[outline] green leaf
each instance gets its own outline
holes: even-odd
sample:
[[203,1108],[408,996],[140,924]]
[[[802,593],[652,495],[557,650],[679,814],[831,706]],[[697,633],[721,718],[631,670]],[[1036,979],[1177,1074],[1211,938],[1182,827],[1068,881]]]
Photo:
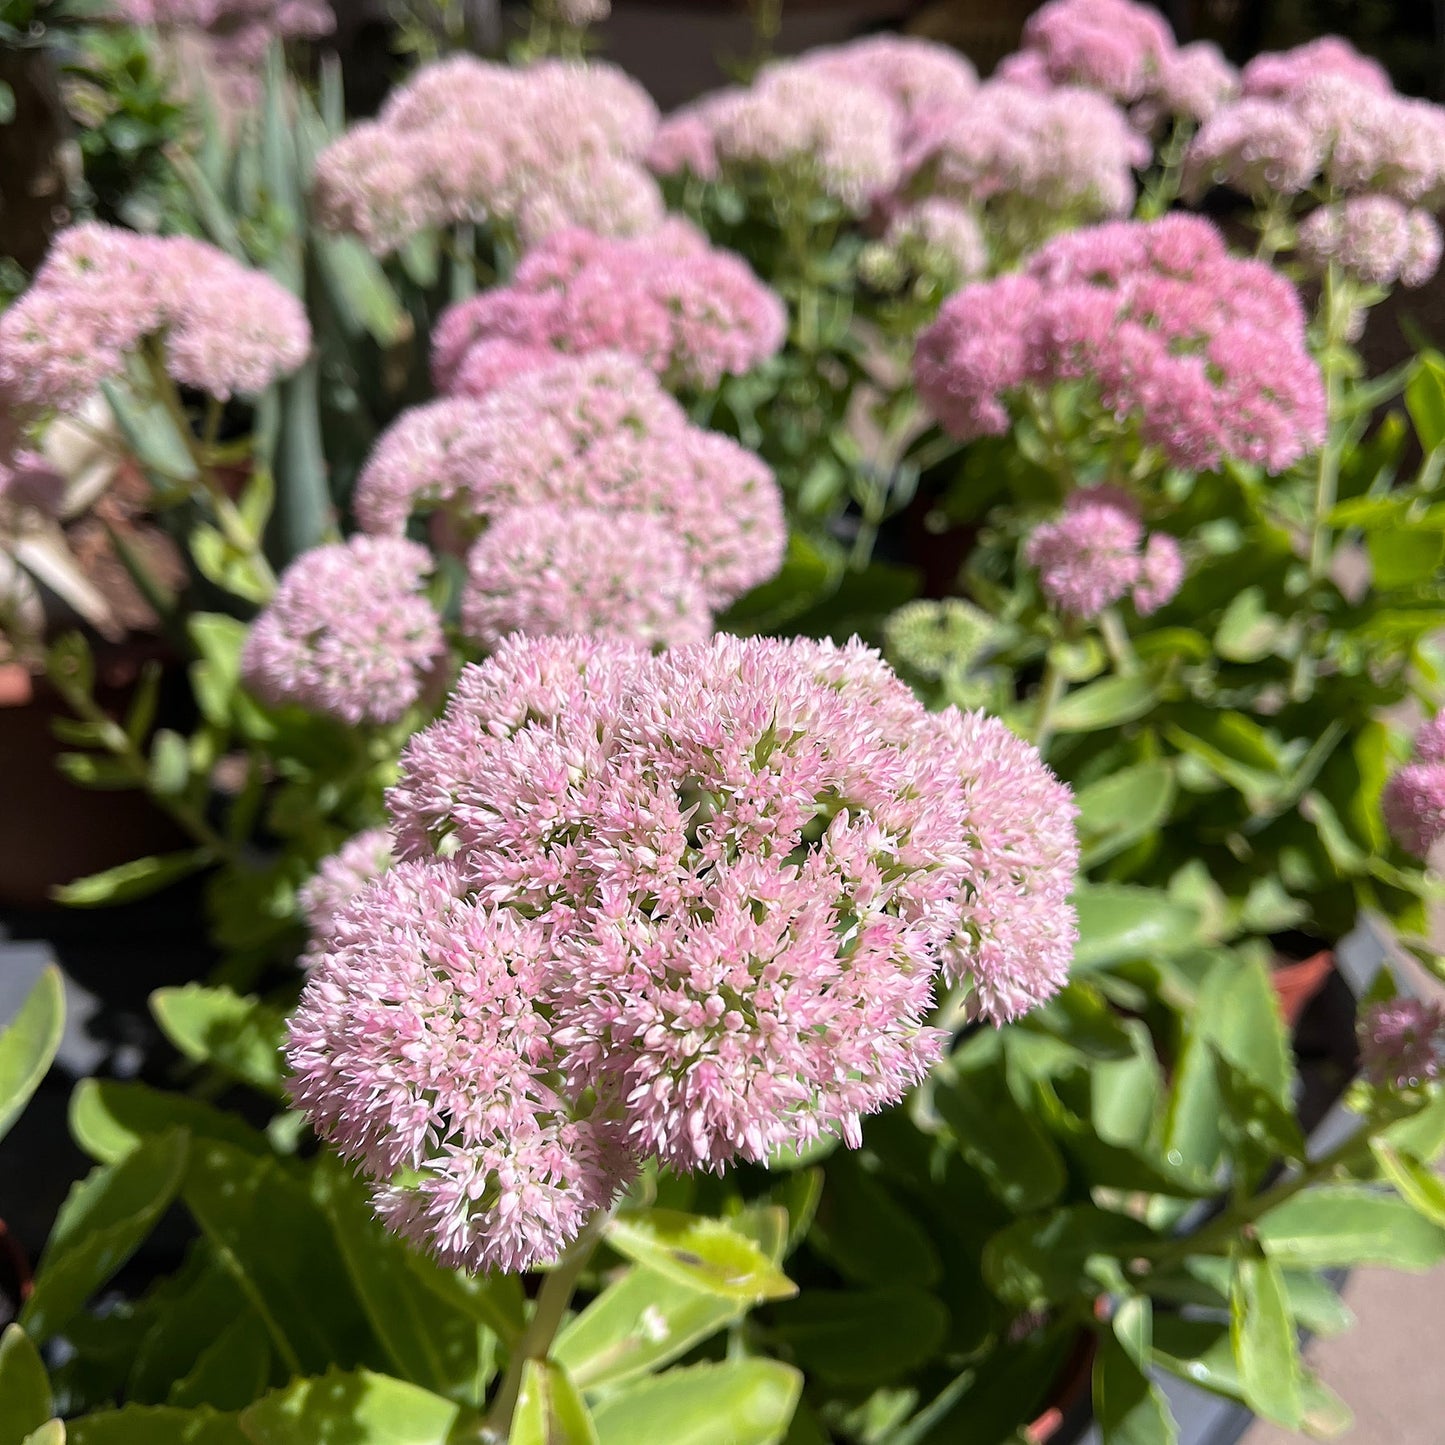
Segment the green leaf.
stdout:
[[1186,1033],[1177,1061],[1164,1119],[1162,1150],[1165,1159],[1197,1174],[1212,1178],[1219,1164],[1223,1148],[1224,1132],[1221,1124],[1222,1102],[1214,1055],[1207,1042],[1196,1030]]
[[1397,1149],[1384,1139],[1372,1138],[1370,1142],[1371,1149],[1384,1174],[1395,1186],[1401,1197],[1413,1206],[1423,1217],[1440,1226],[1445,1226],[1445,1183],[1418,1159]]
[[525,1365],[508,1445],[597,1445],[598,1435],[586,1406],[564,1368],[552,1361],[528,1360]]
[[65,1012],[63,980],[56,965],[47,965],[10,1024],[0,1034],[0,1138],[4,1137],[23,1111],[49,1069],[62,1038]]
[[1431,581],[1436,575],[1445,552],[1445,532],[1420,528],[1399,528],[1386,531],[1371,532],[1366,538],[1374,585],[1383,590],[1411,587]]
[[371,1207],[366,1188],[331,1156],[322,1156],[313,1180],[359,1299],[374,1332],[399,1375],[438,1394],[476,1406],[480,1404],[493,1369],[495,1339],[466,1312],[442,1300],[418,1277],[420,1268],[443,1269],[381,1224]]
[[240,1429],[250,1445],[314,1445],[332,1440],[350,1445],[445,1445],[461,1414],[460,1407],[413,1384],[365,1370],[349,1372],[334,1369],[319,1378],[297,1380],[248,1407],[239,1416]]
[[195,614],[188,619],[187,628],[191,643],[200,658],[190,669],[193,690],[204,717],[214,725],[224,727],[230,724],[233,698],[239,685],[241,655],[248,633],[247,625],[234,618],[218,614]]
[[100,1166],[72,1187],[59,1212],[36,1273],[33,1291],[21,1311],[20,1324],[38,1342],[52,1337],[131,1256],[149,1234],[176,1195],[182,1181],[188,1157],[188,1137],[175,1131],[146,1142],[118,1164]]
[[993,1236],[984,1250],[984,1278],[999,1297],[1012,1305],[1031,1307],[1066,1301],[1078,1295],[1093,1296],[1102,1292],[1101,1280],[1091,1267],[1094,1259],[1126,1256],[1158,1238],[1148,1226],[1133,1218],[1085,1203],[1023,1218]]
[[721,1221],[663,1208],[621,1213],[608,1225],[607,1242],[619,1253],[678,1282],[729,1299],[756,1301],[786,1298],[796,1293],[796,1288],[758,1246]]
[[232,1414],[220,1414],[212,1410],[130,1405],[121,1409],[101,1412],[70,1421],[62,1438],[66,1445],[247,1445],[247,1438]]
[[844,564],[841,554],[833,550],[825,551],[801,532],[792,532],[782,566],[777,576],[755,588],[732,605],[720,620],[720,628],[739,633],[768,632],[800,614],[836,588],[842,577]]
[[1160,702],[1157,686],[1141,674],[1108,677],[1070,693],[1055,708],[1050,716],[1055,733],[1089,732],[1117,726],[1145,716]]
[[1257,586],[1250,586],[1237,593],[1228,605],[1215,633],[1214,644],[1219,655],[1229,661],[1239,663],[1254,663],[1273,653],[1281,638],[1284,623],[1268,610],[1263,589]]
[[1445,442],[1445,358],[1432,351],[1421,355],[1404,392],[1406,407],[1424,452],[1429,453]]
[[744,1315],[747,1304],[688,1287],[652,1270],[637,1265],[613,1283],[562,1329],[550,1356],[564,1366],[580,1388],[589,1389],[613,1385],[659,1369]]
[[1396,1150],[1411,1155],[1427,1164],[1434,1165],[1445,1150],[1445,1092],[1437,1092],[1420,1110],[1386,1127],[1381,1136]]
[[1076,795],[1083,867],[1094,867],[1158,828],[1169,815],[1175,795],[1173,767],[1168,763],[1156,761],[1140,764],[1113,774],[1079,791]]
[[802,1376],[794,1369],[772,1360],[742,1359],[716,1364],[705,1364],[671,1370],[607,1396],[594,1410],[594,1420],[600,1445],[720,1445],[777,1445],[784,1437],[801,1392]]
[[248,1405],[264,1392],[270,1381],[272,1351],[266,1327],[254,1311],[244,1310],[232,1318],[220,1332],[210,1339],[187,1374],[174,1382],[169,1391],[167,1403],[188,1408],[207,1405],[222,1410],[236,1410]]
[[132,1153],[144,1140],[180,1128],[196,1138],[216,1139],[263,1157],[271,1152],[265,1138],[232,1113],[225,1113],[186,1095],[163,1092],[139,1083],[84,1079],[73,1090],[69,1106],[69,1125],[73,1138],[97,1162],[114,1163]]
[[59,1419],[52,1419],[24,1438],[22,1445],[66,1445],[67,1435],[64,1422]]
[[261,1159],[218,1140],[196,1140],[182,1198],[205,1235],[271,1333],[276,1352],[292,1374],[319,1372],[334,1364],[344,1369],[369,1360],[375,1353],[374,1338],[352,1288],[328,1220],[306,1190],[276,1159]]
[[241,998],[228,988],[212,988],[193,983],[182,987],[157,989],[151,996],[150,1007],[160,1027],[172,1044],[192,1062],[211,1064],[275,1097],[285,1097],[285,1071],[282,1053],[286,1013],[250,997]]
[[199,475],[186,438],[163,405],[140,403],[127,387],[120,382],[102,381],[101,389],[128,447],[158,490],[165,491],[196,482]]
[[824,1190],[808,1237],[811,1248],[835,1265],[850,1283],[869,1285],[902,1284],[928,1286],[937,1282],[940,1272],[939,1256],[927,1232],[897,1201],[879,1178],[865,1170],[854,1154],[839,1156],[828,1170]]
[[940,1350],[949,1322],[948,1312],[934,1295],[916,1288],[901,1286],[860,1291],[809,1290],[797,1299],[772,1309],[770,1332],[811,1375],[839,1383],[860,1386],[884,1384],[924,1365]]
[[1103,1445],[1174,1445],[1178,1438],[1178,1430],[1164,1397],[1116,1337],[1103,1335],[1093,1369],[1093,1406]]
[[204,848],[186,852],[139,858],[53,889],[53,895],[57,901],[72,907],[98,907],[128,902],[149,896],[210,865],[215,859],[209,850]]
[[1205,1036],[1222,1057],[1260,1085],[1281,1108],[1292,1109],[1295,1074],[1292,1051],[1275,990],[1267,968],[1259,958],[1225,955],[1212,967],[1201,986],[1193,1016],[1195,1027]]
[[[1233,1272],[1231,1261],[1219,1256],[1194,1256],[1187,1259],[1176,1269],[1154,1270],[1149,1277],[1149,1290],[1155,1298],[1179,1304],[1201,1305],[1212,1311],[1227,1311]],[[1316,1335],[1328,1337],[1344,1333],[1354,1326],[1354,1317],[1333,1286],[1318,1273],[1287,1269],[1280,1272],[1285,1288],[1289,1312],[1300,1328]]]
[[1073,966],[1075,973],[1111,968],[1125,962],[1149,961],[1160,956],[1180,953],[1199,943],[1199,916],[1195,909],[1158,890],[1119,884],[1083,884],[1076,890],[1073,900],[1077,911],[1079,936]]
[[991,1191],[1015,1213],[1044,1207],[1058,1197],[1065,1184],[1065,1165],[1057,1148],[1032,1117],[1020,1107],[1008,1089],[1002,1070],[989,1061],[981,1067],[957,1070],[952,1076],[939,1075],[934,1092],[934,1105],[954,1135],[956,1146],[966,1161],[983,1175]]
[[1241,1389],[1253,1410],[1291,1429],[1298,1429],[1302,1421],[1299,1362],[1296,1329],[1288,1307],[1286,1291],[1278,1266],[1263,1253],[1243,1253],[1236,1259],[1230,1294],[1230,1339]]
[[53,1415],[54,1403],[47,1373],[36,1346],[18,1324],[10,1324],[0,1336],[0,1445],[22,1445],[27,1436],[42,1427]]
[[1279,1263],[1310,1269],[1375,1264],[1407,1271],[1425,1271],[1445,1259],[1445,1230],[1430,1222],[1402,1199],[1355,1185],[1324,1185],[1296,1195],[1259,1218],[1258,1235],[1267,1253]]
[[321,273],[342,324],[353,337],[367,331],[382,349],[391,349],[410,339],[414,329],[412,319],[400,302],[380,263],[356,237],[338,235],[315,237],[314,250]]

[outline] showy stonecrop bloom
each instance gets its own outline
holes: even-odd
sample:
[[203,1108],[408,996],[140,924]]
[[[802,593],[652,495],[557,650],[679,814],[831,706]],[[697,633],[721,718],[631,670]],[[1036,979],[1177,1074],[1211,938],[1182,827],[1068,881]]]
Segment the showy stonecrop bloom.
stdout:
[[354,835],[337,851],[322,860],[313,876],[301,889],[298,896],[300,910],[313,934],[327,933],[342,907],[368,884],[388,871],[395,859],[390,832],[384,828],[373,828]]
[[1412,1088],[1439,1078],[1445,1058],[1445,1014],[1439,1004],[1411,998],[1398,998],[1366,1007],[1357,1024],[1361,1068],[1367,1080],[1378,1087],[1401,1090]]
[[439,511],[451,536],[468,545],[485,522],[518,507],[585,508],[606,514],[643,513],[662,519],[683,546],[711,608],[721,608],[778,571],[787,539],[780,492],[768,467],[729,438],[697,428],[640,362],[621,353],[599,352],[583,357],[563,357],[544,369],[528,372],[479,399],[450,398],[406,412],[380,440],[358,481],[353,506],[361,525],[371,533],[401,535],[414,511]]
[[1356,282],[1375,287],[1387,287],[1397,282],[1406,287],[1420,287],[1434,276],[1441,260],[1442,236],[1434,217],[1419,208],[1410,208],[1386,195],[1364,195],[1315,209],[1299,226],[1297,248],[1301,257],[1321,272],[1331,263]]
[[1152,7],[1133,3],[1129,0],[1049,0],[1031,15],[1023,31],[1023,56],[1036,58],[1044,74],[1053,84],[1078,86],[1099,91],[1124,104],[1142,100],[1159,87],[1167,59],[1175,50],[1174,37],[1165,19]]
[[704,236],[686,221],[672,218],[648,236],[616,240],[578,229],[559,232],[533,249],[520,264],[509,284],[485,291],[443,314],[434,336],[432,370],[438,389],[480,396],[521,372],[550,363],[558,353],[579,354],[612,349],[637,357],[671,387],[705,392],[717,386],[726,374],[744,374],[778,352],[786,338],[787,316],[782,302],[736,255],[711,247]]
[[1088,414],[1099,426],[1130,426],[1171,465],[1192,470],[1213,469],[1229,457],[1280,472],[1322,443],[1325,427],[1325,392],[1319,369],[1307,348],[1303,310],[1295,289],[1266,263],[1231,256],[1217,230],[1201,219],[1177,215],[1153,222],[1119,222],[1059,236],[1036,252],[1022,272],[963,289],[943,305],[937,321],[920,334],[914,359],[919,396],[947,431],[961,439],[1004,434],[1019,403],[1062,386],[1079,388],[1095,402]]
[[516,638],[462,677],[444,718],[409,742],[390,801],[402,863],[343,907],[329,937],[317,941],[288,1047],[294,1100],[318,1130],[373,1179],[382,1216],[450,1264],[517,1270],[554,1257],[649,1158],[679,1170],[719,1169],[832,1133],[856,1146],[862,1117],[900,1099],[939,1057],[946,1036],[928,1022],[939,981],[971,982],[988,1017],[1008,1018],[1050,996],[1065,980],[1075,924],[1068,899],[1077,860],[1072,799],[1030,748],[987,717],[928,713],[876,654],[858,644],[723,638],[658,655],[577,639]]
[[709,637],[713,617],[688,551],[664,518],[641,512],[603,513],[585,507],[521,507],[503,513],[478,539],[467,556],[468,580],[460,602],[463,635],[488,650],[513,632],[534,636],[579,634],[652,648],[679,646]]
[[652,230],[663,221],[663,205],[655,183],[639,162],[652,140],[657,121],[656,108],[639,85],[611,66],[551,59],[519,69],[461,56],[426,67],[390,97],[376,121],[359,123],[319,154],[316,170],[316,201],[323,223],[336,230],[356,233],[379,255],[393,251],[419,232],[455,222],[489,223],[510,239],[527,245],[572,224],[623,236]]
[[225,401],[234,393],[254,394],[301,366],[311,346],[311,332],[300,300],[265,273],[246,268],[208,244],[185,237],[155,239],[93,222],[61,232],[29,290],[0,317],[0,396],[25,412],[72,409],[126,369],[126,358],[153,337],[171,379]]
[[1150,144],[1131,128],[1124,113],[1105,96],[1074,87],[1038,89],[1004,80],[991,80],[965,102],[931,109],[913,126],[904,152],[901,194],[907,198],[941,197],[987,211],[992,232],[1001,234],[1014,251],[1026,251],[1048,235],[1072,225],[1128,213],[1135,198],[1134,170],[1149,161]]
[[1178,543],[1166,534],[1154,533],[1146,540],[1137,502],[1117,488],[1100,486],[1071,493],[1059,518],[1036,527],[1022,550],[1025,562],[1039,571],[1040,588],[1049,604],[1066,615],[1090,621],[1131,593],[1137,612],[1146,616],[1173,598],[1182,583],[1184,568]]
[[1426,859],[1438,842],[1445,837],[1445,713],[1441,713],[1422,726],[1416,736],[1413,760],[1390,777],[1383,791],[1382,806],[1388,829],[1402,847],[1419,859]]
[[946,293],[985,274],[988,268],[988,249],[983,230],[971,209],[936,196],[898,211],[891,218],[882,239],[865,247],[858,266],[866,282],[880,290],[895,290],[912,278],[925,278]]
[[262,701],[275,705],[293,704],[352,724],[396,722],[422,695],[423,690],[446,656],[440,621],[423,590],[433,559],[424,547],[400,538],[357,536],[342,544],[323,545],[304,553],[284,572],[274,598],[253,623],[242,656],[242,678]]

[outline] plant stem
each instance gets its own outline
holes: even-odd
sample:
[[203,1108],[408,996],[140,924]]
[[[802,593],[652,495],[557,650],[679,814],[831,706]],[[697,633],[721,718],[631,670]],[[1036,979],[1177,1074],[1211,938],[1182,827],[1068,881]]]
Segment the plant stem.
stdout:
[[1310,552],[1310,571],[1312,579],[1318,581],[1327,574],[1330,562],[1330,530],[1327,519],[1335,504],[1340,462],[1340,438],[1336,423],[1341,399],[1339,365],[1336,353],[1342,343],[1348,318],[1348,307],[1342,304],[1339,272],[1335,262],[1326,267],[1321,302],[1324,325],[1322,365],[1326,387],[1327,408],[1326,413],[1327,435],[1319,457]]
[[544,1280],[524,1334],[510,1355],[506,1372],[479,1439],[500,1442],[509,1439],[526,1362],[545,1360],[568,1308],[582,1273],[600,1242],[612,1218],[612,1209],[604,1209],[595,1213]]
[[1048,746],[1052,737],[1052,718],[1054,711],[1065,692],[1066,680],[1051,651],[1046,660],[1045,669],[1039,693],[1037,709],[1033,729],[1033,741],[1041,757],[1046,757]]
[[1139,664],[1124,624],[1116,609],[1109,607],[1099,616],[1098,625],[1101,637],[1117,673],[1123,675],[1138,673]]

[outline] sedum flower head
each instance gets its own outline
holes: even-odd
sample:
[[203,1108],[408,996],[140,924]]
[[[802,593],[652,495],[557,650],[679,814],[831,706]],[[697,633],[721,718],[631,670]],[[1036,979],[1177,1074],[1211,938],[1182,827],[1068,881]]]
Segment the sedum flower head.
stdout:
[[885,97],[894,107],[904,127],[932,108],[966,103],[978,88],[978,74],[969,59],[950,47],[918,37],[879,33],[837,45],[814,48],[794,63],[843,86],[864,88]]
[[1420,287],[1434,275],[1441,259],[1442,241],[1439,226],[1429,213],[1383,195],[1361,195],[1339,203],[1317,207],[1299,226],[1298,248],[1303,258],[1322,271],[1331,261],[1354,279],[1376,286],[1388,286],[1397,281],[1408,287]]
[[1388,828],[1398,843],[1417,858],[1426,859],[1438,842],[1445,837],[1445,725],[1443,712],[1425,723],[1417,733],[1413,761],[1393,774],[1386,783],[1382,796],[1382,808]]
[[947,598],[940,600],[920,599],[900,607],[888,618],[885,630],[888,654],[902,667],[924,678],[939,679],[954,670],[965,668],[979,656],[995,632],[996,624],[986,612],[959,598]]
[[1362,1071],[1370,1082],[1381,1088],[1406,1089],[1440,1078],[1445,1052],[1445,1013],[1439,1004],[1411,998],[1398,998],[1367,1007],[1358,1021],[1357,1035]]
[[1140,558],[1138,579],[1132,590],[1132,598],[1135,609],[1140,616],[1147,616],[1160,609],[1178,594],[1185,576],[1185,563],[1178,541],[1167,533],[1156,532],[1149,535]]
[[882,274],[924,275],[935,280],[947,292],[986,273],[988,266],[988,249],[983,230],[973,212],[966,207],[940,197],[930,197],[897,212],[889,221],[875,266],[882,262]]
[[636,511],[663,519],[682,543],[711,607],[720,608],[777,572],[786,538],[780,491],[765,464],[730,439],[692,426],[679,406],[636,359],[619,353],[597,352],[527,373],[479,399],[453,398],[408,412],[382,437],[358,480],[353,506],[363,527],[374,533],[401,535],[414,510],[441,508],[463,534],[475,535],[484,520],[518,507],[581,507],[610,514]]
[[60,233],[29,290],[0,317],[0,391],[22,409],[71,409],[124,370],[125,358],[150,337],[160,338],[166,370],[175,381],[225,400],[236,392],[255,393],[301,366],[311,346],[310,328],[299,299],[266,274],[241,265],[214,247],[187,237],[152,238],[95,223],[85,223]]
[[712,248],[700,232],[683,220],[671,220],[646,236],[621,241],[574,229],[553,234],[522,261],[509,285],[485,292],[446,311],[438,325],[433,354],[433,377],[442,388],[481,396],[509,375],[503,354],[517,371],[549,362],[554,351],[577,354],[613,349],[638,357],[667,384],[697,390],[712,390],[726,374],[744,374],[780,350],[788,322],[782,302],[735,254]]
[[710,609],[688,551],[664,519],[641,512],[610,513],[550,505],[505,511],[479,538],[468,555],[468,582],[462,598],[462,628],[467,637],[489,650],[512,632],[533,636],[583,634],[654,649],[704,640],[713,630]]
[[939,973],[974,978],[990,1014],[1007,1017],[1060,986],[1071,932],[1072,803],[1029,747],[982,719],[929,715],[875,654],[857,644],[719,638],[658,655],[578,638],[514,638],[462,678],[444,718],[408,743],[391,801],[403,862],[347,904],[317,949],[289,1044],[295,1102],[372,1179],[384,1218],[453,1264],[511,1270],[554,1257],[645,1160],[710,1170],[830,1133],[856,1144],[861,1117],[899,1099],[935,1061],[944,1040],[927,1022]]
[[326,934],[345,905],[371,882],[388,871],[394,860],[392,837],[386,828],[373,828],[354,835],[338,851],[321,860],[313,877],[301,888],[298,898],[301,911],[313,935]]
[[300,555],[283,574],[275,596],[253,624],[242,656],[242,675],[257,696],[274,705],[294,704],[353,724],[394,722],[416,701],[445,653],[440,621],[422,590],[433,561],[424,547],[398,538],[358,536],[343,544],[323,545]]
[[1139,579],[1140,553],[1144,530],[1136,508],[1107,488],[1093,488],[1072,493],[1059,519],[1039,525],[1028,538],[1023,553],[1025,562],[1038,570],[1041,590],[1052,607],[1077,618],[1092,619],[1125,596]]
[[1321,442],[1324,430],[1324,391],[1319,369],[1307,349],[1303,311],[1293,287],[1264,263],[1230,256],[1218,231],[1201,219],[1179,215],[1152,222],[1114,223],[1061,235],[1037,250],[1022,273],[967,287],[945,302],[936,322],[919,334],[914,369],[920,397],[948,431],[965,439],[1007,430],[1010,395],[1027,386],[1046,389],[1065,382],[1092,380],[1105,415],[1137,424],[1142,440],[1157,447],[1174,466],[1202,471],[1231,456],[1280,472]]
[[1031,15],[1023,31],[1024,50],[1038,56],[1049,79],[1057,84],[1079,86],[1099,91],[1120,102],[1138,101],[1156,87],[1167,60],[1176,48],[1167,21],[1152,7],[1125,0],[1049,0]]

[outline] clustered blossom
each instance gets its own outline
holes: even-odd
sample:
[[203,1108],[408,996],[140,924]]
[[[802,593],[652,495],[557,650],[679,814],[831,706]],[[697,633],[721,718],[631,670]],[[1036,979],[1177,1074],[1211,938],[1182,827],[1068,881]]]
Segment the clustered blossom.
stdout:
[[1358,1021],[1357,1035],[1362,1071],[1370,1082],[1381,1088],[1408,1089],[1439,1078],[1445,1053],[1445,1014],[1440,1005],[1410,998],[1398,998],[1367,1007]]
[[313,876],[301,889],[298,898],[301,911],[313,935],[325,935],[345,905],[368,884],[388,871],[395,860],[390,832],[384,828],[373,828],[354,835],[338,851],[322,860]]
[[1172,465],[1200,471],[1233,456],[1280,472],[1323,441],[1326,401],[1319,368],[1307,349],[1303,311],[1295,288],[1264,263],[1231,257],[1218,231],[1201,219],[1177,215],[1152,222],[1121,222],[1077,231],[1051,240],[1031,257],[1022,272],[965,288],[945,303],[936,322],[920,334],[913,367],[920,397],[949,433],[964,439],[1004,433],[1009,425],[1008,401],[1023,389],[1089,382],[1106,417],[1135,423],[1144,442],[1157,446]]
[[401,863],[342,908],[328,939],[319,943],[288,1045],[293,1097],[320,1133],[371,1176],[383,1218],[454,1266],[517,1270],[554,1257],[649,1158],[681,1170],[718,1169],[831,1133],[857,1145],[861,1118],[901,1098],[939,1056],[945,1037],[927,1023],[938,979],[973,981],[986,1014],[1006,1019],[1050,996],[1065,980],[1075,927],[1068,897],[1077,860],[1072,799],[1031,749],[990,718],[927,713],[876,654],[858,644],[723,638],[659,655],[578,639],[515,638],[461,678],[445,717],[408,744],[390,801]]
[[1051,0],[1032,14],[1024,30],[1023,49],[1000,64],[996,77],[1042,92],[1058,85],[1086,88],[1130,107],[1135,123],[1148,130],[1170,116],[1200,122],[1239,93],[1240,77],[1216,46],[1205,41],[1178,47],[1167,24],[1155,8],[1125,0]]
[[1182,585],[1184,565],[1177,541],[1165,533],[1153,533],[1147,540],[1137,505],[1126,493],[1111,487],[1092,487],[1071,493],[1059,518],[1036,527],[1024,544],[1024,562],[1040,571],[1040,587],[1051,605],[1072,616],[1089,621],[1132,592],[1136,611],[1145,616],[1170,601]]
[[274,37],[312,38],[328,34],[335,28],[335,16],[328,0],[113,0],[117,15],[131,24],[207,32],[219,45],[219,58],[253,66],[261,60]]
[[663,204],[655,183],[640,162],[654,136],[658,112],[646,93],[620,71],[605,65],[547,59],[521,69],[462,56],[427,66],[388,99],[377,120],[356,125],[322,151],[316,166],[316,201],[322,221],[334,230],[355,232],[379,255],[394,250],[422,230],[456,222],[488,222],[511,230],[523,245],[535,244],[553,231],[575,224],[611,234],[639,234],[656,228],[663,220]]
[[1445,203],[1445,108],[1395,93],[1382,67],[1355,52],[1346,42],[1331,37],[1288,52],[1259,56],[1243,70],[1243,98],[1214,112],[1195,136],[1186,158],[1186,186],[1196,194],[1211,184],[1224,184],[1262,199],[1270,192],[1294,196],[1320,180],[1337,196],[1378,193],[1433,210]]
[[311,346],[311,332],[300,300],[265,273],[246,268],[211,245],[186,237],[153,238],[95,223],[83,223],[60,234],[28,291],[0,317],[0,396],[23,410],[66,409],[81,404],[104,381],[123,373],[126,357],[152,335],[161,338],[166,369],[174,380],[225,400],[235,393],[255,393],[301,366]]
[[778,352],[786,338],[787,316],[782,301],[735,255],[713,247],[689,222],[673,218],[648,235],[620,240],[577,229],[556,232],[526,255],[509,284],[486,291],[450,309],[441,318],[433,340],[432,377],[440,390],[480,396],[521,372],[550,364],[559,353],[582,354],[604,350],[622,351],[638,358],[669,385],[709,391],[727,374],[743,374]]
[[1301,257],[1322,271],[1331,262],[1355,280],[1377,286],[1387,286],[1397,281],[1407,287],[1419,287],[1436,274],[1441,259],[1442,235],[1436,220],[1427,211],[1409,208],[1389,196],[1365,195],[1317,208],[1300,224],[1296,245]]
[[[786,539],[780,492],[770,471],[758,458],[727,437],[697,428],[639,361],[620,353],[598,352],[580,357],[560,357],[549,367],[525,373],[479,398],[449,398],[406,412],[380,440],[358,481],[352,505],[365,531],[400,536],[415,510],[436,510],[463,544],[474,538],[483,522],[519,508],[585,509],[609,515],[640,513],[660,519],[678,540],[711,608],[721,608],[777,572]],[[563,616],[572,604],[560,596],[549,606]]]
[[911,131],[904,157],[905,195],[937,195],[975,206],[1025,204],[1057,226],[1071,218],[1087,220],[1125,214],[1132,208],[1135,192],[1133,170],[1148,163],[1150,144],[1131,128],[1123,112],[1104,96],[1068,85],[1044,90],[998,78],[980,87],[967,103],[930,110]]
[[978,75],[972,64],[956,50],[925,39],[881,33],[838,45],[813,49],[792,63],[843,85],[873,90],[894,105],[902,127],[907,127],[930,109],[965,104],[978,89]]
[[276,705],[292,704],[335,717],[349,724],[395,722],[418,699],[445,655],[445,644],[439,619],[422,590],[433,561],[424,547],[402,539],[355,536],[345,543],[320,546],[300,555],[283,574],[274,598],[253,623],[242,657],[242,677],[259,698]]
[[1413,761],[1393,774],[1386,784],[1382,797],[1382,808],[1389,830],[1402,847],[1418,858],[1425,859],[1445,834],[1445,712],[1423,725],[1416,737]]
[[585,508],[544,506],[507,511],[480,536],[467,557],[468,581],[461,603],[461,627],[467,636],[489,650],[514,631],[531,636],[580,634],[655,648],[680,646],[707,638],[713,627],[708,601],[685,547],[662,518],[638,512],[605,513]]

